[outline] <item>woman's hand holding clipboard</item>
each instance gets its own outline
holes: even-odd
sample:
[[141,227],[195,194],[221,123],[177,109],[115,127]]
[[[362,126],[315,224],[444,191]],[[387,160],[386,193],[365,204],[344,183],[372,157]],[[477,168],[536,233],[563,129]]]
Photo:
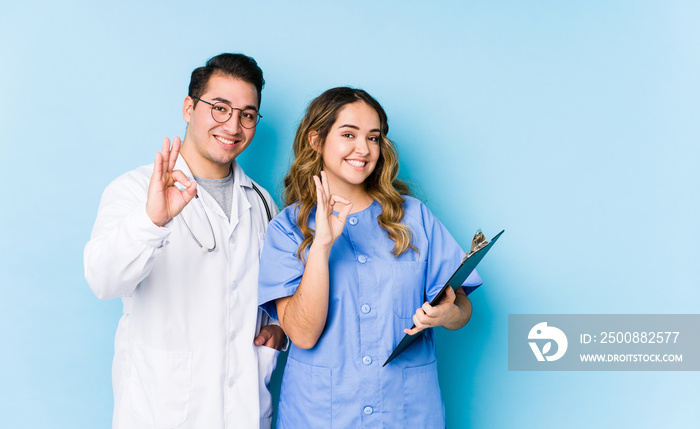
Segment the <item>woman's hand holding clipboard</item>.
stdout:
[[[441,290],[430,303],[431,306],[436,306],[441,302],[446,293],[448,286],[456,290],[460,287],[490,249],[500,237],[504,231],[499,232],[490,242],[487,242],[481,230],[478,230],[473,239],[472,246],[469,253],[465,257],[460,265]],[[413,335],[406,334],[397,347],[396,347],[383,366],[385,366],[413,343],[425,331],[421,331]],[[465,291],[467,295],[476,288]]]

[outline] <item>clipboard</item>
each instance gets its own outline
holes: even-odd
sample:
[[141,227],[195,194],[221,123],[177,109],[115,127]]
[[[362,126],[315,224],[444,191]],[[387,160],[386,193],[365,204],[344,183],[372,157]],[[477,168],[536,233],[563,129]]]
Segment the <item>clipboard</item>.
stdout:
[[[477,250],[469,253],[462,261],[460,265],[441,290],[430,303],[431,307],[437,305],[443,298],[446,293],[447,288],[451,287],[456,290],[460,287],[490,249],[506,230],[501,230],[489,243]],[[406,334],[399,344],[395,348],[383,366],[385,366],[417,340],[426,330],[423,330],[414,335]],[[479,229],[473,239],[475,244],[479,235],[484,236]],[[477,288],[465,291],[468,295]]]

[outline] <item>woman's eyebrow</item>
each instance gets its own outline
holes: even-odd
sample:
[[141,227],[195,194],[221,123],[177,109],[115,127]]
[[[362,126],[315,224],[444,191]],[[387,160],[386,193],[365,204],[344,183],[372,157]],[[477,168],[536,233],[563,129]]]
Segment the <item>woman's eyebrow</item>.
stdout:
[[[339,128],[349,128],[354,129],[359,131],[360,129],[358,126],[350,124],[344,124],[338,127]],[[375,132],[380,132],[380,128],[376,128],[369,131],[370,133]]]

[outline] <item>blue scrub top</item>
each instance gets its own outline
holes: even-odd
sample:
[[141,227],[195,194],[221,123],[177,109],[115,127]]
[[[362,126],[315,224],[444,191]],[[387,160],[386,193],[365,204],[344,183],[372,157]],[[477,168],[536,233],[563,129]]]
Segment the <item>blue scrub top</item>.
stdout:
[[[420,200],[406,196],[404,223],[411,228],[413,244],[419,252],[410,249],[396,259],[391,252],[395,244],[377,222],[382,207],[376,201],[365,210],[349,215],[343,233],[333,245],[329,259],[330,297],[326,326],[317,344],[312,349],[304,350],[291,345],[283,377],[277,424],[277,428],[324,427],[402,428],[406,427],[439,428],[445,426],[444,407],[438,382],[434,335],[430,328],[414,344],[384,368],[383,364],[404,335],[403,330],[411,327],[416,309],[434,298],[461,262],[464,252],[445,228]],[[269,224],[260,264],[259,304],[271,317],[278,318],[274,299],[293,295],[300,283],[305,266],[295,254],[304,237],[296,224],[298,207],[288,206]],[[471,290],[483,283],[475,270],[464,283]],[[309,219],[310,228],[315,229],[315,209]]]

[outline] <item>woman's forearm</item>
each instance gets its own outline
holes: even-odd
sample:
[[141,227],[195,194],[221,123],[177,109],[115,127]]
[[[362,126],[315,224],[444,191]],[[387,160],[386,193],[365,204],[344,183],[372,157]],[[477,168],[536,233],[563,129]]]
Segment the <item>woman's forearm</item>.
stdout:
[[302,349],[309,349],[315,346],[323,331],[327,319],[329,300],[329,270],[328,263],[332,244],[321,244],[314,242],[310,247],[306,265],[299,287],[292,296],[275,300],[280,324],[291,340],[296,346]]

